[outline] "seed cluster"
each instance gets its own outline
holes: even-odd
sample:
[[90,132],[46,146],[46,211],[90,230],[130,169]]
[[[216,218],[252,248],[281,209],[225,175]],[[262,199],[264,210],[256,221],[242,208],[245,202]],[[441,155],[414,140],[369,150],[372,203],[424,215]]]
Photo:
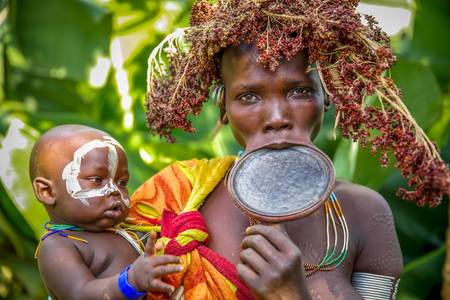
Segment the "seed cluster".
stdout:
[[161,60],[160,64],[150,70],[147,100],[147,122],[152,133],[157,133],[173,142],[172,131],[176,127],[191,132],[195,131],[187,116],[200,114],[201,107],[208,97],[211,85],[221,81],[219,67],[221,52],[227,47],[244,43],[255,43],[259,52],[258,62],[274,72],[282,59],[289,60],[303,50],[308,54],[309,63],[315,63],[325,89],[336,108],[336,125],[344,137],[357,141],[364,147],[370,147],[373,154],[381,153],[381,166],[388,165],[388,152],[392,151],[403,176],[408,179],[408,184],[415,187],[414,191],[399,190],[399,195],[420,205],[437,206],[444,194],[450,194],[450,171],[440,157],[436,147],[417,124],[402,101],[401,92],[386,73],[395,61],[387,35],[381,31],[373,17],[365,15],[365,22],[361,21],[361,15],[356,12],[357,0],[218,0],[214,5],[207,0],[202,0],[193,5],[190,27],[185,30],[184,44],[178,41],[164,50],[167,61]]

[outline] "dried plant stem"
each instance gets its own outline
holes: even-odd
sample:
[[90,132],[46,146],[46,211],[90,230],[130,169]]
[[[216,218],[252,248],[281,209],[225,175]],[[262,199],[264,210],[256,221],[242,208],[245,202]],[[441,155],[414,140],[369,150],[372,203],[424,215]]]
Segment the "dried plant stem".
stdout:
[[[330,91],[328,89],[322,73],[322,69],[319,61],[317,61],[316,64],[316,68],[315,68],[318,72],[319,77],[322,85],[325,91],[330,98],[332,95]],[[312,69],[313,68],[309,69],[312,70]]]
[[189,27],[184,28],[180,28],[175,31],[164,38],[158,46],[154,48],[150,55],[148,59],[147,78],[147,95],[149,95],[148,100],[147,106],[150,113],[152,109],[152,100],[153,100],[151,96],[153,92],[152,88],[154,85],[154,79],[156,76],[163,77],[167,75],[166,71],[167,67],[162,57],[162,53],[165,47],[182,52],[182,46],[181,39],[183,38],[186,31]]
[[336,140],[336,130],[340,120],[341,115],[341,111],[338,111],[336,115],[335,123],[334,124],[332,136],[333,136],[333,140]]
[[441,160],[440,156],[434,145],[422,129],[417,123],[410,113],[408,109],[402,100],[398,95],[398,94],[393,91],[387,84],[385,79],[381,77],[381,81],[383,85],[383,86],[386,90],[395,100],[401,108],[403,113],[407,119],[411,122],[417,135],[420,140],[424,143],[425,147],[429,147],[431,152],[431,157],[440,159]]
[[261,9],[261,13],[262,12],[267,15],[274,18],[280,18],[284,19],[297,20],[306,21],[307,19],[306,17],[299,15],[290,15],[273,13],[264,9]]
[[339,90],[342,91],[343,89],[343,85],[341,79],[340,81],[339,71],[335,68],[330,68],[329,71],[330,75],[332,78],[334,82],[334,86]]
[[357,33],[356,31],[356,36],[357,36],[361,39],[364,44],[370,48],[375,51],[380,47],[380,45],[369,38],[363,33],[364,32],[359,31]]
[[409,121],[413,128],[416,134],[416,139],[418,143],[424,145],[425,149],[427,153],[430,157],[440,159],[439,153],[436,150],[434,146],[420,127],[416,122],[409,112],[401,101],[392,100],[382,92],[377,89],[375,91],[378,97],[379,97],[385,101],[401,113],[402,117]]
[[190,63],[190,58],[187,62],[182,75],[178,81],[175,89],[169,102],[170,105],[173,105],[176,100],[180,86],[184,85],[186,80],[186,74],[189,69]]

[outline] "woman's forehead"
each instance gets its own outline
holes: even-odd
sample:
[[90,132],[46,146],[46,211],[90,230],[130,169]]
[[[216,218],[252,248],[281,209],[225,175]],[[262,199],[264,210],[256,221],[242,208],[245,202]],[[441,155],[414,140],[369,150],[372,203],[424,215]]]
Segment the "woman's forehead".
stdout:
[[230,62],[245,58],[250,59],[250,58],[256,62],[256,61],[258,57],[258,50],[254,44],[248,44],[242,43],[237,46],[230,46],[226,48],[223,52],[222,61],[222,66],[226,65]]
[[284,60],[281,60],[279,65],[275,71],[271,71],[258,63],[258,51],[255,46],[247,44],[242,44],[239,46],[227,48],[224,52],[221,63],[221,73],[223,82],[227,85],[241,81],[256,83],[255,82],[267,80],[268,81],[275,78],[282,78],[287,82],[302,82],[315,81],[315,77],[308,70],[308,64],[306,56],[302,51],[300,53],[288,61]]

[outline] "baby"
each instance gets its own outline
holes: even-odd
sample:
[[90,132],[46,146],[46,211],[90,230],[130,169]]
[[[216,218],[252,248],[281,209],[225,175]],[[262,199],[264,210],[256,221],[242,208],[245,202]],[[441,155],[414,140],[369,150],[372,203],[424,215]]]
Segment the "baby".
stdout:
[[52,299],[137,299],[145,295],[145,291],[173,292],[173,286],[163,282],[158,278],[164,275],[183,271],[178,257],[169,255],[155,256],[157,245],[155,245],[156,233],[151,234],[143,251],[132,237],[124,231],[115,227],[126,218],[129,207],[127,184],[129,177],[126,154],[120,144],[106,133],[89,127],[78,125],[62,125],[45,132],[34,146],[30,160],[30,175],[34,191],[39,201],[43,203],[50,217],[50,222],[46,224],[47,233],[41,240],[37,254],[40,273]]

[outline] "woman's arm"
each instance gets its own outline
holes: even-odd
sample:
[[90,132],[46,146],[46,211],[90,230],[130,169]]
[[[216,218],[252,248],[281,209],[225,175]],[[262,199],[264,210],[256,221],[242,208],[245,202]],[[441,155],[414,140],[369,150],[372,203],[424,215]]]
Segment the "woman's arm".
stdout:
[[[349,213],[351,219],[353,231],[353,236],[358,239],[358,247],[353,270],[353,286],[364,296],[363,291],[370,293],[374,290],[381,299],[390,299],[393,295],[403,267],[403,263],[401,251],[397,235],[395,229],[395,224],[391,210],[385,199],[378,193],[368,188],[354,184],[345,183],[338,191],[346,206],[346,214]],[[392,296],[386,298],[382,298],[381,294],[385,295],[389,293],[388,290]]]

